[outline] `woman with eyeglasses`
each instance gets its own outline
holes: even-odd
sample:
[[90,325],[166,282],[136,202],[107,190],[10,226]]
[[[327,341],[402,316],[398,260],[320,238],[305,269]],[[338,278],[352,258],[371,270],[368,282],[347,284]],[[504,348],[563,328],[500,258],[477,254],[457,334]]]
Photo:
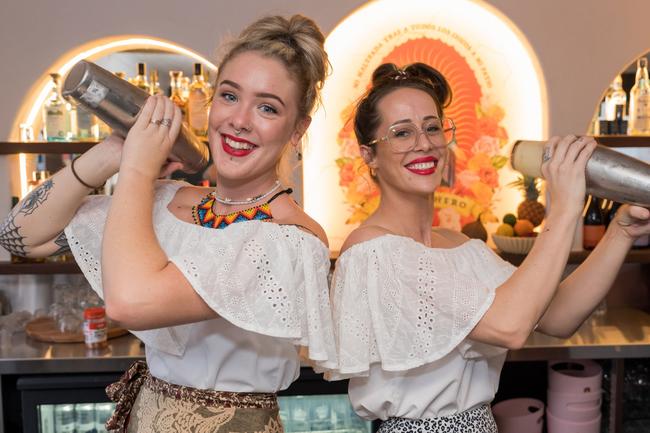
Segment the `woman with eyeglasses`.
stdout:
[[382,194],[378,209],[347,238],[337,261],[331,294],[339,363],[338,368],[329,372],[330,379],[350,378],[349,395],[355,411],[366,419],[383,419],[379,432],[497,432],[489,405],[496,392],[507,348],[521,348],[533,329],[555,336],[569,337],[598,304],[610,286],[635,237],[650,232],[648,209],[625,206],[588,260],[569,277],[560,281],[569,253],[574,230],[581,213],[585,189],[584,168],[596,144],[592,138],[569,136],[549,139],[543,170],[552,204],[543,230],[529,255],[518,269],[500,259],[485,243],[446,229],[432,228],[434,196],[450,154],[455,131],[454,123],[443,115],[452,93],[444,77],[437,70],[418,62],[401,70],[391,63],[379,66],[374,73],[371,87],[358,104],[353,124],[361,152]]

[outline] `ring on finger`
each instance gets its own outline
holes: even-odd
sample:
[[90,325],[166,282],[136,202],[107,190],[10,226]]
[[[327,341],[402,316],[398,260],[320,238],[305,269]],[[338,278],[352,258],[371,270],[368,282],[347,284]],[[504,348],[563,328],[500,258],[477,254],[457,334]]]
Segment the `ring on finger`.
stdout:
[[168,118],[165,118],[158,121],[158,124],[163,126],[170,127],[172,124],[172,119]]
[[162,122],[162,118],[161,120],[151,120],[150,123],[153,124],[160,126]]
[[551,149],[550,147],[546,147],[544,150],[542,157],[542,159],[543,163],[544,163],[548,162],[551,158]]

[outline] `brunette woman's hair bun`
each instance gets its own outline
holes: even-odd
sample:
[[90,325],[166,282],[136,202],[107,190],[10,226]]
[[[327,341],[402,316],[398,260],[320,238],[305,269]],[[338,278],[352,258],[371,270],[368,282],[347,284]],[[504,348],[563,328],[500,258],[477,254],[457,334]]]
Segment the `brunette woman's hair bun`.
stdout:
[[387,80],[395,79],[397,77],[402,73],[401,69],[396,65],[392,63],[384,63],[377,67],[373,73],[372,78],[372,87],[380,85]]
[[436,69],[424,63],[417,62],[409,65],[404,69],[404,73],[409,77],[417,78],[429,83],[436,94],[439,102],[443,107],[447,107],[450,104],[452,95],[450,86],[444,76]]

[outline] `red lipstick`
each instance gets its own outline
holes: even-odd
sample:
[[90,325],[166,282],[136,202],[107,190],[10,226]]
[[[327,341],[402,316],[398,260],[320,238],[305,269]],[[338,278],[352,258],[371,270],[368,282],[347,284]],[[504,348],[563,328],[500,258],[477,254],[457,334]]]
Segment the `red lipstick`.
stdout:
[[[233,136],[226,134],[221,134],[221,142],[223,150],[228,154],[232,156],[239,157],[243,157],[248,155],[254,151],[257,146],[250,142],[241,138]],[[248,144],[253,147],[249,149],[241,149],[235,148],[231,146],[226,142],[226,138],[233,141],[240,143],[244,143]]]
[[[438,163],[438,159],[432,156],[427,156],[429,157],[424,157],[413,160],[404,166],[405,168],[415,174],[425,176],[433,174],[436,172],[437,165]],[[418,166],[421,164],[426,164],[426,167]]]

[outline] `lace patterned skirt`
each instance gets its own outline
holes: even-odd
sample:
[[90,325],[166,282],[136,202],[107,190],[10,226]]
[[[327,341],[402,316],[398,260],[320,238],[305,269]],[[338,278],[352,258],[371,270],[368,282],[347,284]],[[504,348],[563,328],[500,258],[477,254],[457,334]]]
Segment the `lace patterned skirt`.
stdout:
[[130,367],[120,380],[107,388],[107,393],[112,400],[117,402],[115,412],[107,422],[106,427],[109,432],[144,433],[190,432],[197,433],[283,433],[283,427],[280,419],[276,394],[256,393],[240,393],[198,389],[171,384],[150,375],[144,361],[139,361]]
[[448,416],[443,417],[420,419],[394,418],[390,418],[382,423],[377,433],[489,433],[497,433],[497,427],[495,422],[489,405],[486,404],[476,408]]

